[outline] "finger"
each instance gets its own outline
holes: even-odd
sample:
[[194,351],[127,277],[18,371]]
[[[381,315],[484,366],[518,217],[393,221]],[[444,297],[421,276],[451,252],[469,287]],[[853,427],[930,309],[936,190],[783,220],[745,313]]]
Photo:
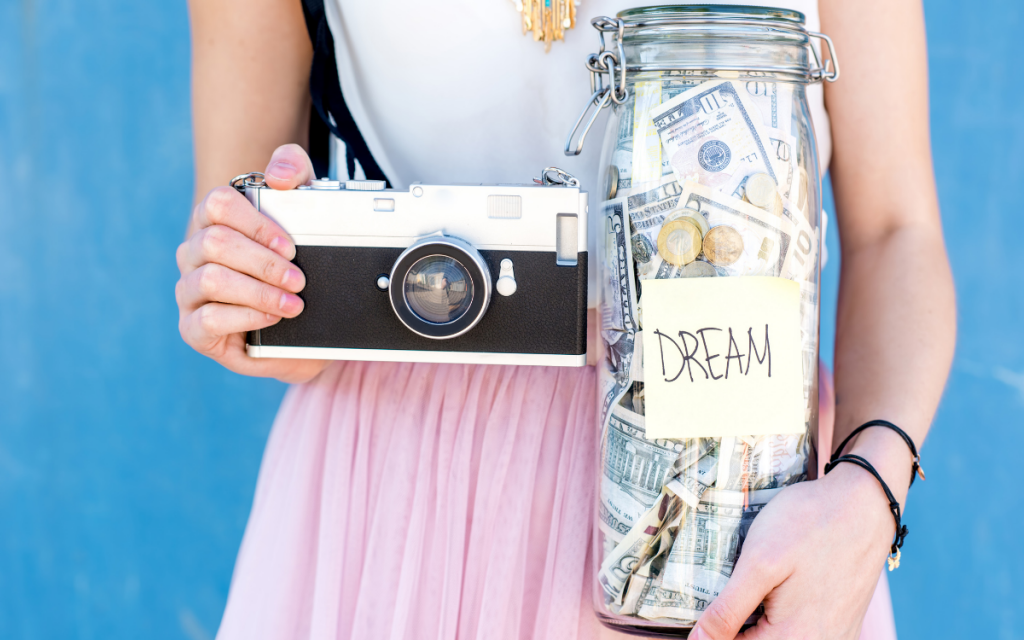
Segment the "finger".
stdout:
[[743,559],[743,555],[726,585],[717,598],[702,613],[693,632],[688,636],[692,640],[734,640],[743,625],[764,599],[781,580],[776,580],[767,563],[760,563],[750,557],[744,567],[740,566]]
[[179,308],[188,313],[210,302],[219,302],[247,307],[272,315],[291,318],[299,314],[304,306],[303,301],[296,295],[215,263],[209,263],[195,270],[180,281],[181,285],[176,291]]
[[276,149],[264,174],[267,185],[274,189],[281,190],[289,190],[308,183],[314,178],[314,172],[312,164],[306,152],[298,144],[287,144]]
[[243,195],[231,187],[219,187],[212,190],[195,210],[193,228],[199,230],[215,225],[222,225],[233,229],[256,242],[273,250],[290,261],[295,255],[295,247],[288,235],[278,224],[255,209]]
[[197,351],[206,355],[217,358],[225,355],[213,352],[217,344],[222,343],[221,338],[233,334],[265,328],[280,321],[280,317],[258,311],[252,308],[220,303],[209,303],[182,317],[179,323],[179,330],[184,341]]
[[275,252],[259,244],[228,227],[221,225],[214,225],[198,231],[180,247],[178,255],[178,265],[183,277],[206,264],[216,263],[238,272],[246,274],[265,282],[295,293],[302,290],[305,284],[304,274],[293,264]]

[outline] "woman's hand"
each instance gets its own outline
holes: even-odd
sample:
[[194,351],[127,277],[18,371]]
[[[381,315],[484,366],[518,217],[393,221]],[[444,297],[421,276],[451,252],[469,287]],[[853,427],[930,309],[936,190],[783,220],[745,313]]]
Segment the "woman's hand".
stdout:
[[[214,189],[195,207],[189,226],[189,238],[177,249],[177,261],[181,275],[175,289],[179,312],[179,329],[184,341],[201,354],[208,356],[232,371],[246,375],[276,378],[288,382],[304,382],[316,376],[326,365],[326,361],[291,359],[253,359],[245,352],[245,332],[270,326],[285,318],[293,318],[303,310],[303,301],[297,294],[305,285],[305,275],[290,261],[295,255],[295,246],[285,231],[273,221],[256,210],[245,197],[232,188],[225,186]],[[312,164],[302,148],[296,145],[284,145],[275,151],[265,174],[267,185],[274,189],[287,190],[309,182],[313,177]]]
[[748,617],[763,600],[766,609],[756,626],[737,636],[742,640],[857,640],[863,618],[876,587],[896,528],[886,498],[877,480],[866,471],[852,464],[840,464],[824,478],[787,487],[769,502],[753,522],[732,575],[725,588],[703,613],[690,640],[734,640]]

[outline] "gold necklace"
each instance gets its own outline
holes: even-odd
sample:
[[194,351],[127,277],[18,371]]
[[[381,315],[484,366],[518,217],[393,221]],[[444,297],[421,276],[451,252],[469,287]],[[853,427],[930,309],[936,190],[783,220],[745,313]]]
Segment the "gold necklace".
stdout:
[[550,51],[552,40],[564,40],[564,32],[576,26],[576,2],[572,0],[513,0],[517,10],[521,13],[523,34],[527,33],[532,31],[534,40],[539,41],[543,40],[545,44],[545,51]]

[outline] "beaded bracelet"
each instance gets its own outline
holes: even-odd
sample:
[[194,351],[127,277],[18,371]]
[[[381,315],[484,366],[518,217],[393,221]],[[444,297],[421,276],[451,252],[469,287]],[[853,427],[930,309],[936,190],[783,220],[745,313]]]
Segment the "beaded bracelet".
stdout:
[[925,481],[925,476],[920,463],[920,456],[914,443],[908,434],[893,423],[883,420],[872,420],[853,430],[834,452],[824,469],[824,473],[828,474],[836,465],[842,462],[849,462],[863,468],[872,474],[881,485],[889,501],[889,507],[896,523],[896,531],[887,561],[889,572],[899,567],[901,551],[905,538],[909,532],[907,527],[901,523],[901,509],[900,505],[885,482],[875,468],[863,457],[853,454],[842,455],[842,451],[852,438],[865,429],[878,426],[888,428],[898,433],[904,439],[912,454],[913,460],[910,484],[911,487],[917,474]]

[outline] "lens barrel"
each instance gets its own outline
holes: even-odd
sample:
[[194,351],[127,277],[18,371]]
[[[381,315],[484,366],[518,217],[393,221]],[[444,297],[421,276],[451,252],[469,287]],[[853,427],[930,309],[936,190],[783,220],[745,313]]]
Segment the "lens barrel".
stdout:
[[491,274],[482,256],[472,245],[458,238],[438,234],[419,240],[403,252],[396,261],[390,275],[389,296],[393,309],[402,323],[416,334],[433,339],[449,339],[464,334],[479,322],[488,308],[492,292]]

